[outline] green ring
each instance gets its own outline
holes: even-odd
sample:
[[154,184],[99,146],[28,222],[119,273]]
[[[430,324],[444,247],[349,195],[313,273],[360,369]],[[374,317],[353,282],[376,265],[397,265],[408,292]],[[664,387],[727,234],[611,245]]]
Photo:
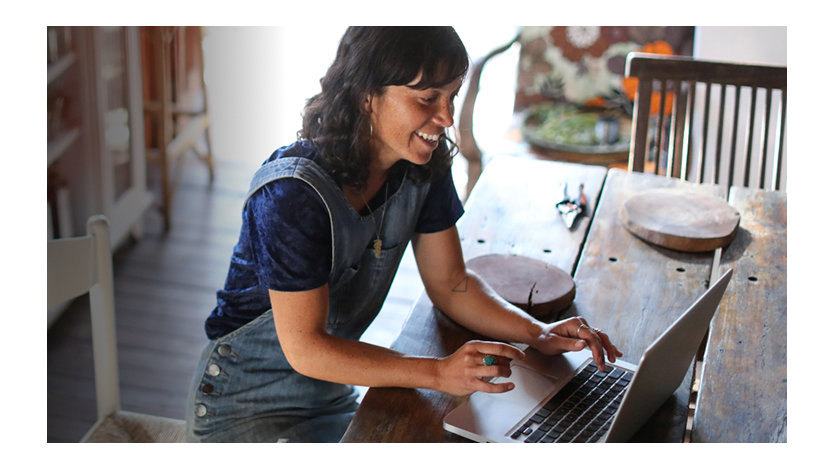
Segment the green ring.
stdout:
[[495,357],[490,355],[486,355],[483,359],[483,364],[487,366],[491,366],[497,363],[497,361]]

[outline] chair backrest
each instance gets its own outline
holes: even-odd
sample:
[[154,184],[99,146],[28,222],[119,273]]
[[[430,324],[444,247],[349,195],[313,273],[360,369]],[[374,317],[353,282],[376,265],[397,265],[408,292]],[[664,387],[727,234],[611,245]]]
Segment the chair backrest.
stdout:
[[473,121],[475,102],[480,89],[480,81],[484,66],[490,60],[508,50],[518,41],[520,36],[516,35],[508,42],[492,50],[488,54],[473,62],[469,75],[469,84],[463,100],[459,121],[457,138],[459,150],[468,163],[468,179],[465,198],[467,198],[482,171],[482,153],[475,139]]
[[48,273],[47,309],[51,308],[84,294],[89,293],[92,329],[92,339],[97,410],[99,420],[120,408],[119,396],[118,361],[117,357],[113,274],[109,235],[109,222],[103,215],[96,215],[87,220],[87,235],[78,237],[49,240],[47,253]]
[[629,164],[629,171],[649,171],[700,183],[717,183],[726,190],[733,185],[781,191],[785,186],[784,152],[786,137],[786,95],[787,67],[706,61],[685,57],[632,53],[627,56],[626,76],[638,78],[638,87],[634,103]]

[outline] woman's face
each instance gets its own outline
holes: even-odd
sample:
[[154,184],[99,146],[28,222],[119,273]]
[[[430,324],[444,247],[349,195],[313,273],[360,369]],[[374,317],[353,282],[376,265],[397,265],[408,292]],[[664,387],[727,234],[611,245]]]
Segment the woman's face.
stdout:
[[419,83],[419,75],[410,85],[390,86],[383,89],[382,93],[374,96],[366,102],[372,124],[371,149],[373,162],[386,169],[401,159],[420,165],[429,163],[433,151],[438,147],[440,137],[453,123],[454,106],[453,102],[462,84],[462,77],[442,87],[422,90],[411,88],[412,84]]

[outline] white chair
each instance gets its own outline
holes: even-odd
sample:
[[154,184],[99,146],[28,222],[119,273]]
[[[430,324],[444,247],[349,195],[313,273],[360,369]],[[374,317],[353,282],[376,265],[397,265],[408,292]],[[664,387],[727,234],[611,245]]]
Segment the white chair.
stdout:
[[91,316],[95,388],[96,386],[97,421],[82,439],[82,442],[183,442],[185,434],[185,421],[120,410],[120,404],[112,259],[109,236],[109,222],[104,216],[96,215],[88,219],[86,236],[52,240],[48,241],[48,309],[89,292]]

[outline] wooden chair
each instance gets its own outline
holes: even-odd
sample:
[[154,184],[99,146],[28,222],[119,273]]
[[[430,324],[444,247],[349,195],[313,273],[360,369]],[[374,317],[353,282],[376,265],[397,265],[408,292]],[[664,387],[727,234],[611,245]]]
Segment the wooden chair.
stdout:
[[632,53],[627,56],[626,76],[637,78],[638,85],[633,112],[629,171],[649,171],[700,183],[709,182],[721,185],[726,192],[731,185],[783,191],[786,183],[783,173],[786,124],[786,67],[706,61],[685,57]]
[[473,128],[473,118],[476,99],[480,89],[480,81],[483,69],[487,62],[496,56],[501,54],[509,49],[519,40],[520,36],[516,35],[513,39],[493,50],[473,63],[470,73],[469,84],[462,105],[458,128],[458,144],[460,152],[468,162],[468,175],[466,196],[468,196],[483,170],[482,153],[474,137]]
[[[204,61],[202,49],[202,27],[141,27],[141,37],[143,45],[144,102],[147,152],[150,161],[158,162],[161,175],[161,210],[166,231],[170,230],[172,199],[179,179],[180,159],[186,152],[191,151],[207,166],[210,182],[214,181],[215,168],[211,147],[208,99],[204,77]],[[172,172],[171,164],[177,164]]]
[[185,421],[120,410],[120,404],[112,260],[109,236],[109,222],[104,216],[98,215],[88,219],[86,236],[49,240],[47,253],[48,269],[48,309],[84,294],[89,293],[91,315],[95,387],[98,420],[83,438],[81,442],[183,442],[185,435]]

